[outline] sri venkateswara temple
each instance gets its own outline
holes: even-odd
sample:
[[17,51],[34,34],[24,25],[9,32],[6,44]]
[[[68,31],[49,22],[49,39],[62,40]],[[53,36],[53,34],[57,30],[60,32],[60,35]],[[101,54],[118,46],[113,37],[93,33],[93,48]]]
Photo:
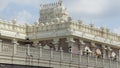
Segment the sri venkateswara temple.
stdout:
[[0,21],[0,68],[120,68],[120,36],[114,33],[110,32],[110,30],[106,28],[102,27],[98,28],[96,27],[92,24],[85,25],[81,20],[75,21],[69,15],[67,10],[63,5],[62,0],[59,0],[59,1],[55,3],[45,4],[41,4],[40,7],[40,16],[39,21],[34,23],[34,25],[25,24],[21,25],[17,24],[16,20],[9,21],[1,20]]

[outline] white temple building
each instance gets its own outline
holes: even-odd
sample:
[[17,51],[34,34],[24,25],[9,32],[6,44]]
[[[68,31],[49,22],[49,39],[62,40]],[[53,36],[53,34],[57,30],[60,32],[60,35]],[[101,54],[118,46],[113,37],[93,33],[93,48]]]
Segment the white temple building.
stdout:
[[[94,24],[90,24],[86,25],[80,20],[76,21],[75,22],[69,14],[67,10],[68,9],[63,6],[63,4],[62,0],[59,0],[57,3],[43,4],[40,5],[40,16],[39,21],[34,23],[34,25],[30,25],[26,24],[21,25],[17,24],[16,20],[8,21],[0,20],[0,60],[1,58],[0,63],[11,64],[27,65],[34,66],[43,66],[38,68],[46,68],[44,67],[53,68],[102,68],[120,68],[120,36],[112,32],[111,33],[109,29],[103,27],[99,28],[95,27]],[[68,59],[69,60],[64,61],[64,59]],[[56,59],[60,57],[60,60]],[[44,59],[44,57],[44,56],[47,57]],[[26,57],[27,59],[24,58]]]

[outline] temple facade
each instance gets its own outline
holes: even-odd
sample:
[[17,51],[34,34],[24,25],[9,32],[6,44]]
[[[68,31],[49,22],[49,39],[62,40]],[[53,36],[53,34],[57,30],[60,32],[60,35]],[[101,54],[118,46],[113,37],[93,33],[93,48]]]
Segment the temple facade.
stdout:
[[[0,61],[0,63],[10,64],[15,63],[19,64],[19,62],[21,62],[20,65],[23,65],[28,62],[34,62],[33,65],[29,64],[27,64],[25,65],[38,66],[39,67],[32,67],[35,68],[42,68],[46,67],[55,68],[101,68],[119,68],[120,58],[120,36],[114,33],[110,32],[110,30],[106,28],[102,27],[98,28],[93,25],[95,24],[91,24],[85,25],[81,20],[75,21],[72,18],[69,14],[67,10],[68,9],[64,7],[63,4],[62,0],[59,0],[59,1],[55,3],[45,4],[41,4],[40,7],[40,16],[39,21],[36,22],[32,25],[25,24],[21,25],[17,24],[16,20],[9,21],[1,20],[0,21],[0,58],[4,56],[4,57],[7,56],[3,54],[7,53],[6,54],[8,53],[9,57],[6,57],[7,60]],[[43,53],[50,55],[44,59],[48,59],[48,61],[40,60],[42,56],[42,59],[43,58],[47,56],[43,56],[45,54]],[[57,66],[56,64],[55,66],[55,61],[53,61],[53,57],[54,59],[55,60],[60,59],[59,62],[56,61]],[[67,60],[69,61],[64,62],[63,58],[71,58]],[[20,60],[25,60],[26,54],[27,56],[28,58],[24,62]],[[32,54],[32,57],[33,61],[31,61],[31,58],[28,57],[28,55],[31,57]],[[101,62],[101,65],[96,66],[98,65],[96,64],[100,62]],[[80,63],[85,62],[86,65],[82,64]],[[55,53],[56,59],[54,56]],[[8,61],[9,62],[4,62],[4,61]],[[12,62],[10,61],[8,60],[12,60]],[[73,62],[77,62],[76,64]],[[33,57],[36,56],[37,54],[37,57]],[[12,59],[10,58],[11,56],[12,58]],[[46,50],[48,51],[43,51]],[[85,60],[80,60],[83,59]]]

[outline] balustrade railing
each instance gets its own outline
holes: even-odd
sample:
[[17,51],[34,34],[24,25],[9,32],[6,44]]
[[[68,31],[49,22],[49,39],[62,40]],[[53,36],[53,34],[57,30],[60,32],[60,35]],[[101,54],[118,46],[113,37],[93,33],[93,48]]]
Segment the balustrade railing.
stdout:
[[[77,54],[66,53],[62,53],[62,54],[61,56],[61,51],[53,51],[51,48],[50,50],[44,49],[42,47],[41,50],[42,49],[42,53],[41,54],[39,48],[40,50],[40,48],[33,47],[30,47],[29,49],[30,53],[28,56],[27,51],[28,53],[28,47],[26,46],[17,46],[17,53],[13,55],[13,50],[14,52],[13,47],[15,46],[6,44],[5,43],[2,47],[2,53],[1,51],[0,55],[9,56],[13,56],[13,58],[15,57],[19,57],[28,58],[28,59],[25,61],[30,62],[28,61],[27,60],[31,59],[33,59],[30,61],[40,59],[41,60],[45,60],[51,62],[57,62],[70,64],[75,65],[94,67],[98,68],[96,67],[100,67],[103,68],[101,67],[108,68],[118,68],[120,67],[120,63],[118,61],[114,61],[109,59],[105,59],[94,57],[88,56],[84,56]],[[42,56],[43,57],[40,57],[40,53]]]

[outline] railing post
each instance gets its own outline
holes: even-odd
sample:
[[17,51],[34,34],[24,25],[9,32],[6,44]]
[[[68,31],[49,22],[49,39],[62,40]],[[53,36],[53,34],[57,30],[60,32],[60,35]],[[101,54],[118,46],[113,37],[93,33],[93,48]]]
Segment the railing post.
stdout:
[[89,68],[89,54],[87,57],[87,68]]
[[50,58],[49,63],[49,67],[51,67],[51,64],[53,56],[53,48],[50,48]]
[[54,58],[53,57],[53,48],[51,48],[50,51],[50,59]]
[[61,46],[60,49],[60,61],[63,60],[63,50]]
[[97,66],[98,62],[98,60],[97,55],[95,58],[95,68],[99,67]]
[[63,50],[61,46],[60,48],[60,68],[61,68],[62,65],[61,65],[63,58]]
[[42,47],[40,43],[37,45],[38,51],[38,66],[41,66],[39,65],[40,63],[40,58],[42,57],[41,54],[41,49]]
[[16,39],[13,39],[13,53],[14,55],[17,54],[17,46],[18,44]]
[[27,56],[31,55],[30,54],[30,44],[27,44]]
[[109,68],[111,68],[111,58],[109,58]]
[[42,47],[40,43],[39,46],[39,58],[42,57]]
[[79,59],[79,68],[80,68],[81,60],[82,52],[81,54],[81,50],[80,48]]
[[70,59],[69,68],[71,68],[71,63],[73,58],[72,54],[73,55],[71,51],[70,54]]
[[120,68],[120,62],[118,60],[118,68]]
[[0,52],[2,52],[2,40],[0,40]]
[[104,65],[105,59],[103,57],[102,62],[103,68],[105,64]]
[[70,53],[70,61],[72,61],[73,57],[73,55],[74,54]]
[[117,66],[115,67],[119,68],[119,61],[116,61]]

